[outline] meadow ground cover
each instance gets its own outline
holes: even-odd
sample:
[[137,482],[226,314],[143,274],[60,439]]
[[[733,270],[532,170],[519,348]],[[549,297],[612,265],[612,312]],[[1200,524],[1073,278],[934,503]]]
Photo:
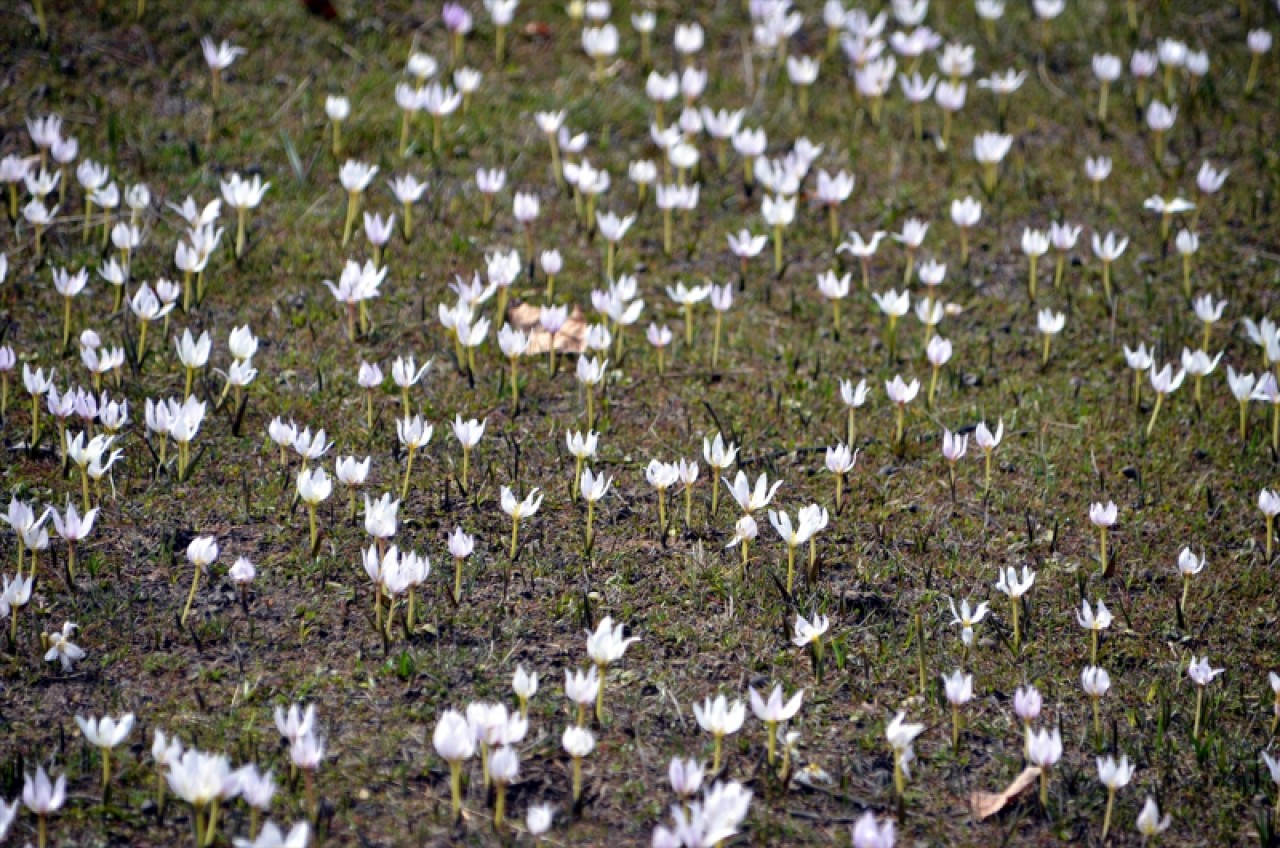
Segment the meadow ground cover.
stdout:
[[1274,4],[1084,0],[841,3],[268,2],[19,0],[0,13],[0,481],[0,843],[22,845],[717,845],[1274,844],[1280,798],[1274,527],[1280,435],[1276,101]]

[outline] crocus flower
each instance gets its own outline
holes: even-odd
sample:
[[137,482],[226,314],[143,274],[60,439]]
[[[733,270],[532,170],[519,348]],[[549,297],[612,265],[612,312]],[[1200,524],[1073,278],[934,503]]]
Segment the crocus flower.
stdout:
[[319,542],[319,533],[316,515],[317,506],[328,498],[332,492],[332,481],[322,468],[311,469],[304,467],[299,472],[297,480],[298,498],[306,504],[309,516],[310,542],[309,550],[314,554]]
[[925,729],[924,725],[906,722],[906,712],[899,712],[886,726],[885,733],[894,757],[894,783],[895,793],[900,800],[905,796],[906,780],[910,778],[909,766],[914,757],[913,742]]
[[1111,299],[1111,264],[1123,254],[1130,240],[1126,237],[1118,237],[1112,232],[1108,232],[1105,237],[1101,237],[1095,232],[1092,237],[1092,248],[1095,255],[1102,263],[1104,294],[1109,303]]
[[34,775],[24,774],[22,801],[29,811],[36,815],[38,820],[38,845],[42,848],[47,844],[47,820],[50,815],[57,812],[64,806],[66,799],[66,774],[60,774],[55,782],[51,781],[43,767],[38,767]]
[[606,616],[599,623],[596,630],[588,633],[587,644],[587,652],[599,673],[599,684],[596,696],[596,720],[603,723],[603,694],[605,686],[605,679],[609,665],[616,663],[632,643],[639,641],[639,637],[624,638],[623,634],[625,629],[623,624],[614,625],[611,617]]
[[1030,741],[1029,758],[1032,764],[1040,768],[1040,797],[1041,805],[1047,807],[1048,801],[1048,782],[1051,770],[1061,758],[1063,752],[1063,748],[1060,731],[1055,727],[1051,732],[1043,729],[1032,735]]
[[1116,791],[1129,783],[1136,769],[1130,763],[1126,755],[1122,755],[1118,761],[1113,756],[1097,757],[1097,766],[1099,778],[1107,789],[1108,795],[1101,838],[1105,841],[1111,823]]
[[1065,326],[1065,315],[1061,313],[1054,313],[1050,308],[1040,309],[1037,315],[1037,328],[1042,338],[1042,353],[1041,368],[1047,367],[1050,354],[1051,341],[1053,336],[1060,333]]
[[219,94],[221,79],[221,72],[230,66],[238,57],[247,53],[247,49],[242,47],[234,46],[225,40],[220,43],[215,43],[212,38],[206,36],[201,39],[200,44],[205,61],[211,72],[211,100],[216,104],[219,100]]
[[1265,488],[1260,491],[1257,502],[1259,509],[1264,515],[1266,530],[1266,561],[1270,563],[1272,556],[1275,516],[1280,513],[1280,494]]
[[1136,827],[1144,840],[1152,840],[1162,832],[1168,829],[1171,824],[1171,817],[1167,814],[1161,818],[1159,808],[1153,798],[1147,796],[1143,807],[1136,821]]
[[1100,537],[1100,558],[1103,574],[1108,576],[1112,573],[1113,563],[1108,562],[1107,551],[1107,538],[1109,528],[1115,524],[1118,512],[1115,502],[1108,501],[1105,505],[1099,502],[1091,505],[1089,511],[1089,520],[1099,529]]
[[127,738],[134,725],[134,714],[128,713],[117,719],[107,716],[97,719],[92,718],[86,719],[76,714],[75,720],[86,740],[91,745],[99,749],[102,757],[102,782],[104,794],[107,790],[110,778],[110,752]]
[[952,745],[954,750],[959,750],[961,723],[960,708],[972,700],[974,696],[973,681],[973,675],[964,673],[963,669],[957,669],[950,675],[942,675],[944,686],[945,695],[952,708]]
[[512,529],[510,553],[510,558],[514,561],[517,552],[519,523],[522,519],[533,515],[539,508],[543,499],[536,487],[522,500],[518,501],[510,487],[502,486],[500,490],[500,504],[502,511],[512,518]]
[[1091,701],[1095,739],[1101,740],[1102,726],[1100,716],[1100,700],[1111,688],[1111,679],[1106,670],[1097,666],[1091,665],[1084,668],[1081,676],[1082,688]]
[[450,770],[451,804],[452,818],[457,821],[462,809],[462,793],[461,774],[463,762],[474,756],[476,743],[471,729],[463,715],[451,709],[445,711],[438,720],[433,733],[433,745],[438,755],[448,763]]
[[523,666],[518,665],[512,681],[512,686],[517,698],[521,717],[527,720],[529,700],[535,695],[538,689],[539,676],[537,672],[526,672]]
[[787,722],[797,714],[801,706],[804,690],[797,690],[793,696],[784,703],[782,685],[776,684],[767,700],[753,688],[749,689],[751,709],[755,716],[765,724],[767,737],[767,762],[772,765],[776,752],[776,729],[779,724]]
[[1193,728],[1193,738],[1198,740],[1202,714],[1203,693],[1208,684],[1216,677],[1224,673],[1225,669],[1211,667],[1207,655],[1198,659],[1193,654],[1187,669],[1188,676],[1196,687],[1196,699],[1195,716]]
[[453,598],[456,605],[461,602],[463,565],[474,551],[475,543],[474,538],[457,526],[448,536],[448,546],[449,552],[455,563],[455,575],[453,593]]
[[98,508],[88,509],[82,517],[72,503],[67,503],[65,512],[61,515],[55,510],[50,511],[56,531],[67,543],[68,548],[67,571],[68,577],[74,581],[75,569],[75,553],[77,543],[87,538],[92,530],[99,511]]
[[1082,602],[1081,610],[1077,614],[1077,620],[1080,626],[1090,631],[1091,637],[1091,663],[1097,665],[1098,645],[1101,631],[1107,629],[1112,622],[1112,615],[1103,601],[1099,600],[1097,604],[1096,612],[1090,607],[1087,599]]
[[991,460],[1003,437],[1003,420],[999,419],[997,430],[993,433],[989,429],[985,421],[980,422],[976,427],[974,437],[979,448],[983,450],[985,467],[984,482],[984,491],[989,492],[991,483]]
[[1021,607],[1022,597],[1029,591],[1035,580],[1035,572],[1031,570],[1024,564],[1020,579],[1015,568],[1000,569],[996,589],[1007,595],[1011,603],[1011,615],[1014,632],[1014,651],[1020,650],[1020,622],[1019,611]]
[[476,446],[483,436],[487,422],[474,419],[463,420],[458,414],[452,425],[452,431],[455,438],[459,443],[463,452],[463,457],[460,484],[463,491],[469,491],[469,462],[472,449]]
[[988,603],[984,601],[971,608],[968,599],[963,599],[958,609],[953,599],[949,599],[950,610],[953,617],[952,622],[961,628],[961,637],[966,663],[969,648],[975,640],[974,627],[986,617],[988,610]]
[[1028,292],[1030,300],[1034,302],[1036,298],[1037,288],[1037,267],[1039,258],[1049,251],[1050,243],[1048,234],[1043,231],[1025,228],[1022,235],[1021,246],[1023,253],[1028,257],[1029,263]]
[[578,726],[569,726],[564,732],[562,738],[562,746],[572,759],[572,797],[575,804],[580,800],[582,792],[582,760],[594,750],[595,744],[595,737],[588,729]]
[[948,476],[953,502],[955,499],[955,464],[967,453],[968,439],[967,435],[962,436],[944,429],[942,444],[942,451],[948,466]]
[[906,383],[900,375],[895,375],[893,379],[885,382],[886,395],[895,405],[896,422],[895,427],[895,444],[900,450],[904,444],[905,428],[905,408],[918,394],[920,385],[918,380],[912,379],[910,383]]
[[837,253],[846,252],[851,253],[859,259],[862,273],[862,286],[863,290],[869,290],[869,267],[870,259],[876,252],[880,243],[887,233],[879,231],[874,232],[869,240],[865,241],[859,233],[851,231],[847,234],[850,240],[840,244],[837,248]]
[[1193,396],[1196,406],[1200,409],[1202,397],[1201,389],[1203,378],[1214,370],[1222,357],[1222,352],[1212,358],[1203,350],[1192,351],[1184,347],[1181,358],[1183,370],[1194,379],[1193,390]]
[[48,648],[44,655],[44,660],[48,662],[59,661],[64,671],[70,671],[75,663],[86,656],[85,651],[71,641],[78,624],[64,620],[61,630],[44,634]]
[[1172,365],[1166,363],[1160,370],[1153,364],[1150,368],[1149,373],[1151,385],[1156,394],[1156,401],[1153,407],[1152,414],[1145,432],[1147,439],[1151,437],[1160,410],[1165,396],[1171,393],[1181,386],[1186,374],[1185,369],[1179,369],[1175,374],[1172,370]]
[[248,210],[258,207],[271,183],[262,181],[261,177],[255,174],[250,181],[242,179],[238,173],[232,173],[229,179],[221,182],[220,187],[223,199],[228,205],[237,211],[237,233],[235,253],[237,259],[244,254]]
[[952,221],[958,229],[960,237],[961,265],[967,265],[969,254],[969,230],[976,226],[981,218],[982,208],[980,203],[971,196],[967,196],[963,199],[956,199],[952,201],[950,208],[950,216]]
[[1030,743],[1032,735],[1031,723],[1039,717],[1042,706],[1042,697],[1035,687],[1030,685],[1026,687],[1019,687],[1015,692],[1013,701],[1015,713],[1023,724],[1025,753],[1029,761],[1030,758]]

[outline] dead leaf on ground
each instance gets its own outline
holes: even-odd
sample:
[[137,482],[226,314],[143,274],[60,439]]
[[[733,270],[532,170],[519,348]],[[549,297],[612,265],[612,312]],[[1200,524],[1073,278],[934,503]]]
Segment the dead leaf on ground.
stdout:
[[974,791],[971,795],[970,801],[975,816],[980,820],[984,819],[999,812],[1014,798],[1035,782],[1041,772],[1040,767],[1028,766],[1002,791],[998,793],[991,793],[979,791]]
[[[509,307],[507,315],[509,323],[529,336],[529,343],[525,353],[526,357],[549,353],[552,336],[542,328],[539,322],[541,307],[526,303],[518,303]],[[582,310],[575,304],[561,329],[555,335],[555,349],[557,353],[580,354],[586,350],[587,325]]]

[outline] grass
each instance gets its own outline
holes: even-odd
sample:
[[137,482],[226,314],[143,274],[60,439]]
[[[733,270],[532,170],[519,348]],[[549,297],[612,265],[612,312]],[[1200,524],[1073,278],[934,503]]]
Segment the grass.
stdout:
[[[765,248],[726,319],[719,370],[710,369],[710,310],[699,312],[695,347],[681,345],[681,314],[662,292],[667,283],[736,280],[724,236],[745,226],[763,233],[758,192],[745,196],[736,156],[721,164],[703,143],[702,199],[668,259],[652,199],[618,252],[619,268],[638,275],[648,320],[667,321],[678,337],[663,378],[635,327],[598,406],[601,459],[616,485],[598,511],[595,555],[584,562],[564,431],[584,427],[585,411],[568,366],[549,381],[542,361],[522,363],[521,413],[511,415],[502,360],[490,340],[471,390],[434,315],[454,275],[483,269],[486,251],[523,245],[509,208],[514,189],[541,195],[536,243],[566,256],[556,291],[586,309],[603,273],[603,245],[574,222],[570,198],[555,192],[533,111],[561,108],[614,180],[600,207],[634,211],[626,163],[655,155],[643,129],[650,117],[625,8],[616,11],[625,55],[607,82],[593,81],[575,29],[555,3],[522,3],[505,68],[495,69],[482,9],[465,58],[486,75],[466,114],[446,120],[446,152],[433,158],[425,119],[402,162],[392,90],[412,44],[444,60],[448,45],[434,6],[375,3],[327,24],[292,3],[153,2],[139,24],[125,4],[94,11],[48,2],[53,38],[39,43],[22,6],[0,12],[8,95],[0,105],[1,151],[26,151],[24,117],[58,111],[86,155],[108,163],[120,182],[147,181],[156,200],[210,199],[233,170],[272,182],[241,261],[222,249],[210,264],[208,301],[169,328],[211,331],[216,367],[227,367],[226,333],[246,322],[263,341],[241,437],[233,436],[229,409],[211,410],[193,449],[201,457],[189,482],[154,473],[141,422],[143,399],[180,395],[183,376],[168,342],[111,394],[129,397],[131,421],[99,528],[79,552],[83,572],[74,594],[46,571],[12,650],[0,657],[0,798],[16,797],[23,772],[48,762],[69,776],[72,800],[52,824],[55,843],[178,844],[189,837],[185,810],[149,808],[151,730],[287,774],[289,759],[270,722],[274,705],[316,702],[330,754],[318,776],[324,841],[333,844],[494,843],[480,786],[470,786],[466,829],[449,826],[447,770],[429,746],[438,713],[480,699],[508,701],[516,662],[543,674],[509,807],[515,817],[540,800],[569,812],[562,668],[584,664],[583,629],[610,614],[642,638],[609,674],[609,719],[586,766],[588,803],[551,836],[579,844],[644,843],[669,804],[665,770],[671,755],[710,756],[689,705],[718,691],[745,698],[747,686],[805,688],[797,770],[822,769],[831,781],[786,787],[763,768],[764,735],[754,718],[726,744],[728,774],[756,792],[744,843],[839,844],[863,808],[892,813],[892,766],[882,729],[897,708],[926,723],[908,793],[902,839],[930,844],[1097,842],[1106,794],[1093,769],[1095,752],[1126,752],[1140,771],[1118,796],[1113,841],[1136,842],[1132,823],[1147,793],[1175,817],[1164,844],[1235,844],[1269,831],[1273,787],[1257,758],[1269,742],[1275,601],[1255,497],[1276,475],[1261,409],[1242,444],[1221,369],[1260,367],[1237,321],[1274,312],[1277,277],[1273,81],[1243,98],[1246,29],[1276,22],[1271,10],[1145,2],[1140,35],[1132,40],[1119,7],[1071,4],[1043,51],[1027,9],[1013,8],[991,44],[967,4],[936,4],[929,22],[947,38],[977,45],[978,77],[1011,66],[1031,72],[1006,121],[1016,140],[993,196],[983,196],[968,142],[997,123],[994,99],[971,85],[950,152],[911,138],[911,112],[895,91],[874,128],[829,60],[804,118],[778,79],[748,89],[743,77],[744,16],[734,3],[697,9],[659,2],[656,64],[674,68],[668,33],[693,11],[708,30],[706,105],[748,109],[745,124],[766,128],[775,155],[801,133],[825,148],[815,167],[851,169],[859,182],[840,214],[843,228],[897,230],[910,215],[932,222],[922,254],[949,263],[942,294],[964,310],[939,328],[956,345],[933,411],[913,403],[903,455],[890,446],[894,418],[882,382],[897,373],[928,380],[920,322],[902,320],[898,362],[887,362],[876,308],[855,281],[838,341],[813,279],[836,262],[824,212],[801,202],[779,278]],[[371,627],[371,591],[358,559],[366,538],[338,494],[322,507],[319,555],[306,556],[306,510],[292,508],[293,478],[262,439],[274,415],[328,430],[336,455],[374,456],[369,492],[396,491],[402,469],[396,389],[378,395],[374,430],[366,433],[357,364],[410,354],[434,364],[412,398],[437,435],[418,457],[397,543],[432,557],[419,631],[384,646]],[[743,470],[783,480],[776,504],[789,511],[834,497],[819,449],[844,437],[839,378],[871,383],[843,511],[819,537],[821,580],[784,597],[785,551],[764,521],[744,580],[726,505],[712,518],[706,466],[696,488],[693,525],[662,537],[643,470],[649,459],[695,458],[702,437],[720,431],[740,445]],[[1119,344],[1156,343],[1159,361],[1174,361],[1201,331],[1181,294],[1181,262],[1141,204],[1151,194],[1195,196],[1194,174],[1205,158],[1232,170],[1226,186],[1202,211],[1194,287],[1231,301],[1213,344],[1227,352],[1195,411],[1188,383],[1166,403],[1152,440],[1143,440],[1151,389],[1135,412]],[[362,236],[339,247],[345,205],[322,116],[326,93],[352,97],[345,149],[381,168],[364,208],[399,212],[383,179],[407,171],[431,182],[410,243],[394,237],[371,336],[353,345],[322,281],[368,250]],[[12,271],[1,292],[4,343],[66,381],[89,382],[73,354],[63,357],[49,266],[98,267],[101,251],[81,246],[76,187],[38,262],[28,228],[3,235]],[[1212,72],[1190,96],[1184,86],[1166,160],[1156,164],[1127,80],[1112,88],[1112,123],[1099,127],[1089,57],[1104,48],[1122,55],[1169,35],[1208,48]],[[1030,793],[1002,815],[977,823],[968,813],[968,792],[1003,787],[1022,767],[1011,692],[1026,682],[1039,687],[1067,745],[1046,815]],[[1087,227],[1059,290],[1042,261],[1040,302],[1068,315],[1044,369],[1018,241],[1023,228],[1062,219]],[[13,495],[56,506],[79,491],[47,442],[27,452],[27,396],[12,385],[0,479]],[[960,752],[952,752],[940,677],[962,661],[946,598],[992,601],[968,666],[977,681]],[[72,716],[131,711],[140,717],[105,810],[96,790],[97,756],[78,738]],[[1091,711],[1078,682],[1089,645],[1073,614],[1086,597],[1116,612],[1099,657],[1115,681],[1103,704],[1104,740],[1090,739]],[[989,498],[970,446],[952,503],[940,451],[941,433],[1005,419]],[[501,484],[547,492],[542,511],[521,525],[521,548],[503,601],[509,521],[496,507]],[[133,278],[171,276],[178,219],[156,202]],[[827,676],[820,685],[789,637],[795,613],[832,616]],[[176,623],[192,576],[181,551],[199,534],[216,535],[223,552],[184,629]],[[76,317],[116,345],[137,332],[95,277]],[[76,620],[88,657],[69,675],[39,661],[37,633]],[[1015,655],[1007,599],[993,591],[996,566],[1037,570]],[[216,111],[196,41],[206,33],[249,48],[228,73]],[[1119,300],[1109,311],[1086,239],[1110,229],[1133,239],[1113,270]],[[458,492],[459,451],[445,426],[455,413],[490,421],[472,460],[473,494]],[[1118,502],[1115,579],[1099,577],[1089,502]],[[1194,695],[1185,662],[1205,653],[1228,673],[1208,689],[1202,740],[1190,739]],[[1176,554],[1184,544],[1208,552],[1185,623],[1178,624]],[[445,534],[459,525],[479,539],[455,611]],[[509,169],[495,224],[482,228],[473,174],[481,166]],[[946,210],[967,193],[984,202],[966,268]],[[901,286],[903,252],[886,242],[872,263],[874,290]],[[1116,161],[1101,204],[1092,203],[1082,160],[1103,151]],[[246,616],[225,570],[240,555],[259,568]],[[815,54],[825,37],[812,10],[791,50]],[[302,786],[278,794],[275,821],[304,816]],[[922,615],[927,686],[917,689],[915,615]],[[516,296],[540,303],[542,276],[517,282]],[[207,372],[196,392],[217,400],[222,379]],[[228,810],[226,833],[244,834],[247,811]]]

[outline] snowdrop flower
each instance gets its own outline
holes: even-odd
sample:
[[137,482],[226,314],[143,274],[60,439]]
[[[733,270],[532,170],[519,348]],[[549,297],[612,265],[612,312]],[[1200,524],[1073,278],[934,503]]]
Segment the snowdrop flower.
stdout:
[[589,549],[593,540],[593,525],[595,504],[604,498],[614,478],[606,477],[604,473],[593,474],[590,468],[584,468],[579,476],[579,491],[583,499],[587,501],[588,509],[586,531],[586,541]]
[[1258,73],[1262,59],[1272,48],[1273,38],[1270,32],[1264,29],[1254,29],[1247,32],[1246,44],[1251,57],[1250,66],[1243,90],[1246,95],[1251,94],[1257,84]]
[[539,676],[536,672],[529,673],[519,664],[511,682],[519,704],[520,718],[527,720],[528,710],[528,701],[537,693]]
[[1183,590],[1179,605],[1181,612],[1185,617],[1191,577],[1201,572],[1207,563],[1207,558],[1203,556],[1197,557],[1189,547],[1184,547],[1177,558],[1177,568],[1183,582]]
[[[310,825],[305,821],[297,822],[286,834],[273,821],[266,821],[254,839],[232,838],[234,848],[307,848],[310,837]],[[255,806],[251,811],[251,817],[256,818],[259,811]],[[251,825],[251,833],[255,829]]]
[[939,336],[933,336],[926,346],[926,357],[931,365],[931,377],[929,389],[927,396],[927,405],[932,408],[933,400],[936,390],[938,375],[941,369],[952,357],[953,347],[951,342]]
[[418,384],[431,367],[433,361],[429,360],[418,369],[414,356],[404,357],[397,356],[392,366],[392,380],[401,389],[402,411],[406,416],[410,414],[409,389]]
[[1201,209],[1213,196],[1221,190],[1229,173],[1226,169],[1219,170],[1214,168],[1210,162],[1206,161],[1201,166],[1196,175],[1196,182],[1197,188],[1203,196],[1201,202],[1196,206],[1192,221],[1192,230],[1196,226]]
[[[788,547],[788,565],[787,592],[791,592],[794,580],[795,552],[797,548],[808,542],[826,525],[827,517],[826,512],[819,507],[817,511],[806,508],[799,512],[797,522],[793,525],[789,515],[783,511],[769,510],[768,516],[771,524]],[[810,577],[813,576],[813,556],[811,551]],[[745,484],[745,477],[739,472],[739,479]]]
[[1028,289],[1030,299],[1034,302],[1037,288],[1037,263],[1039,258],[1049,251],[1050,244],[1048,234],[1042,231],[1025,228],[1021,240],[1021,247],[1023,252],[1029,259],[1030,267]]

